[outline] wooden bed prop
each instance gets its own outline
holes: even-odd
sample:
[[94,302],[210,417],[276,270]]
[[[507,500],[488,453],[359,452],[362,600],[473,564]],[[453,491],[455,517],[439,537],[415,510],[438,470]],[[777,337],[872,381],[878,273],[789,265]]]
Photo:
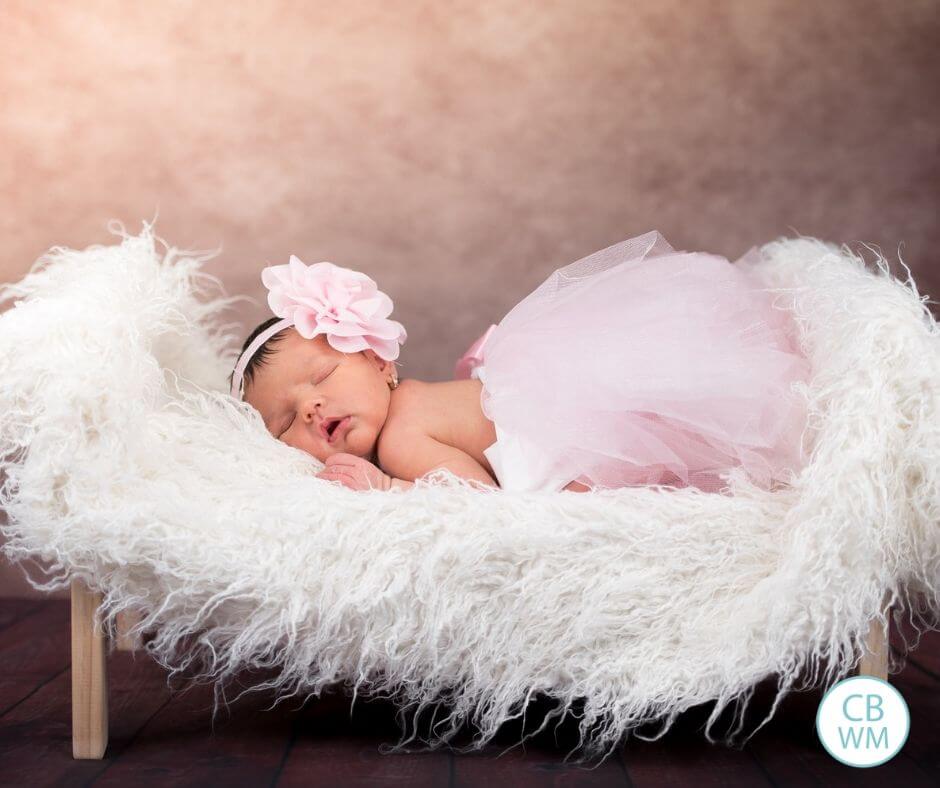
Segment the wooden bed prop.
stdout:
[[[108,741],[108,687],[106,659],[108,634],[103,631],[98,613],[102,595],[89,589],[82,581],[72,580],[71,587],[72,746],[74,759],[100,759],[104,757]],[[887,627],[873,626],[866,637],[866,651],[863,655],[858,668],[859,675],[868,675],[887,680],[889,648]],[[134,625],[133,614],[125,613],[117,616],[116,647],[120,650],[133,650],[137,648],[137,638],[127,636],[127,630]]]

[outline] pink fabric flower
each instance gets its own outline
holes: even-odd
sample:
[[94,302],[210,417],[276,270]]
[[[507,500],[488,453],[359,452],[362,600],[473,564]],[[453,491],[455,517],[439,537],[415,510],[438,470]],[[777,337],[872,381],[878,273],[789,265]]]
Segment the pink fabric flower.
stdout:
[[401,323],[387,318],[393,308],[393,302],[386,294],[378,290],[374,280],[362,273],[326,262],[307,265],[292,254],[288,264],[265,267],[261,273],[262,282],[268,289],[268,304],[276,316],[291,318],[298,333],[307,339],[325,333],[330,346],[348,354],[371,348],[380,357],[386,360],[397,360],[400,347],[408,337]]

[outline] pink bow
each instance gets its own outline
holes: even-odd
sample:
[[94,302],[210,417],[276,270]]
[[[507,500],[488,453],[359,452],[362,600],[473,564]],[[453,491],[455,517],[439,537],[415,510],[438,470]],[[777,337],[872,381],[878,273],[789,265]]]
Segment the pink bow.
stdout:
[[498,325],[492,324],[483,335],[474,342],[457,362],[455,366],[455,379],[465,379],[470,378],[473,369],[483,363],[483,348],[492,332]]

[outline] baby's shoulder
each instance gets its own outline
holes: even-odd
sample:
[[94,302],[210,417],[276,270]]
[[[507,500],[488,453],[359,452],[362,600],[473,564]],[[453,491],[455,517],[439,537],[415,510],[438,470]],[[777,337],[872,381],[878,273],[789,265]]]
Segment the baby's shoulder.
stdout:
[[385,423],[378,437],[376,448],[380,460],[384,451],[407,438],[413,438],[422,434],[429,435],[431,431],[431,425],[428,419],[432,410],[429,406],[429,394],[426,383],[412,379],[401,380],[399,385],[394,391]]
[[481,384],[477,379],[431,382],[410,379],[402,381],[392,397],[386,422],[377,440],[377,450],[381,459],[384,444],[385,452],[398,446],[414,446],[420,443],[445,445],[478,454],[478,444],[482,441],[484,448],[495,440],[491,424],[480,408]]
[[404,380],[394,392],[385,425],[379,435],[376,448],[380,466],[387,472],[402,478],[412,479],[443,462],[455,460],[465,464],[468,455],[493,476],[484,452],[496,439],[494,426],[481,409],[482,384],[477,378],[435,382]]

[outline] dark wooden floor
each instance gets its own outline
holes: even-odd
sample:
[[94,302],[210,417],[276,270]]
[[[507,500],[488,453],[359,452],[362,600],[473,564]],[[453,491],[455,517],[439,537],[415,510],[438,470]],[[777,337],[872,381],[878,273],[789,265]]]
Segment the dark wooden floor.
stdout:
[[[565,754],[577,743],[577,722],[569,716],[554,734],[555,718],[539,736],[508,750],[520,737],[521,727],[504,726],[496,742],[482,752],[461,754],[443,750],[413,754],[382,755],[378,745],[395,743],[399,737],[394,705],[388,701],[364,701],[360,696],[350,717],[350,699],[336,691],[302,705],[290,700],[269,711],[271,696],[248,694],[211,722],[211,688],[201,685],[181,691],[167,689],[164,673],[143,654],[116,653],[110,657],[110,743],[104,761],[76,761],[71,758],[68,601],[0,599],[0,784],[24,786],[69,785],[353,786],[362,785],[440,786],[502,785],[525,786],[610,786],[842,785],[902,788],[939,785],[940,770],[940,633],[926,635],[902,672],[891,678],[911,708],[911,733],[903,750],[887,764],[870,769],[852,769],[833,760],[820,746],[813,726],[821,691],[793,693],[782,702],[774,718],[740,750],[708,744],[700,731],[710,708],[706,705],[685,713],[666,737],[652,743],[632,738],[620,752],[592,770],[562,763]],[[770,685],[757,691],[749,718],[759,722],[771,705]],[[526,732],[534,730],[554,702],[540,698],[527,713]],[[471,741],[467,730],[456,745]]]

